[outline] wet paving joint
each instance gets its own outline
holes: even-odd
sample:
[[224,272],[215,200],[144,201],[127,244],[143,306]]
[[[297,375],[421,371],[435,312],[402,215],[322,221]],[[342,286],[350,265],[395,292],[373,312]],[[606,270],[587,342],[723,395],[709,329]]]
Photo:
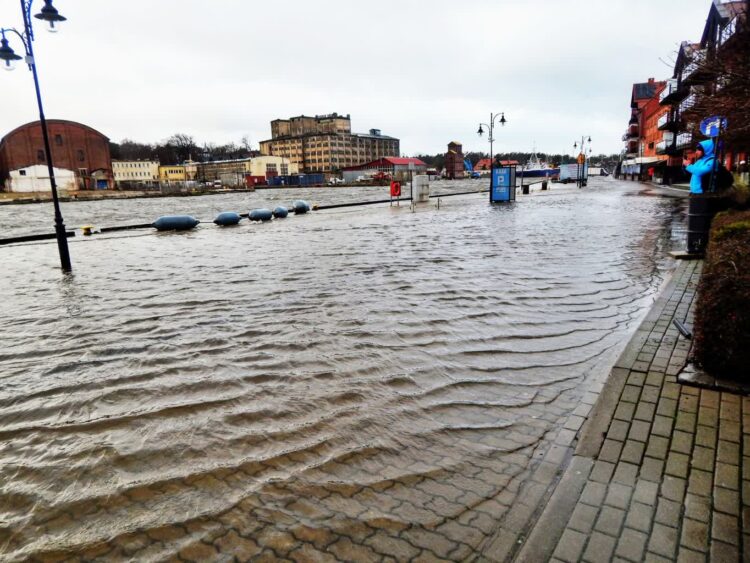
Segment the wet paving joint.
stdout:
[[578,449],[562,480],[580,484],[576,494],[561,500],[565,493],[558,487],[517,560],[591,561],[642,560],[690,561],[695,560],[744,561],[750,552],[750,458],[746,454],[750,445],[750,398],[730,393],[679,385],[676,378],[689,357],[690,342],[680,337],[672,321],[676,319],[692,324],[696,289],[702,267],[702,261],[680,264],[670,282],[621,357],[602,394],[591,420],[607,430],[599,437],[597,431],[584,428]]
[[[631,185],[597,180],[585,191],[564,189],[501,208],[463,195],[414,214],[403,208],[370,208],[356,213],[328,212],[295,221],[229,231],[206,227],[181,235],[107,239],[71,245],[77,269],[73,282],[58,283],[54,246],[4,247],[6,332],[0,358],[0,555],[6,560],[357,561],[504,561],[520,553],[540,512],[565,480],[564,468],[580,466],[575,451],[611,368],[654,300],[670,267],[674,202],[631,195]],[[638,483],[670,476],[652,516],[665,531],[654,536],[653,553],[663,551],[681,494],[704,498],[709,481],[681,456],[713,439],[700,430],[707,414],[653,374],[658,363],[676,374],[681,344],[661,318],[647,319],[653,325],[628,367],[617,366],[632,376],[607,435],[606,458],[593,462],[591,487],[580,489],[587,500],[568,536],[576,538],[588,524],[604,537],[580,548],[603,553],[615,528],[630,528],[624,507],[650,492]],[[726,445],[718,474],[723,516],[734,508],[733,449]],[[737,443],[729,426],[715,440]],[[606,512],[591,514],[599,499]],[[736,416],[728,406],[716,416]],[[669,412],[679,411],[670,428]]]

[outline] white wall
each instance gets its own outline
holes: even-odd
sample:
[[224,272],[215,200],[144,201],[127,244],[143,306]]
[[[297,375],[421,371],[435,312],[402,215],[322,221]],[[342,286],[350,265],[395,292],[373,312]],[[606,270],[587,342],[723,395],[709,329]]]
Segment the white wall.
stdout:
[[[40,192],[51,191],[48,169],[46,165],[36,165],[16,170],[10,172],[10,179],[6,181],[6,187],[9,192]],[[65,190],[77,190],[75,172],[65,169],[53,168],[58,189]]]

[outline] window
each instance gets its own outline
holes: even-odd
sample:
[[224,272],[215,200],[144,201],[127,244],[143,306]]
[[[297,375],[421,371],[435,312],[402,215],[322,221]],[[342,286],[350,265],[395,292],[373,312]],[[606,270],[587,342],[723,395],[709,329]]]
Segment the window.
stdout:
[[85,160],[85,156],[84,151],[79,149],[77,152],[78,161],[80,162],[84,162]]
[[20,169],[19,174],[22,176],[26,176],[26,170],[21,170]]
[[45,152],[44,150],[40,149],[37,152],[37,160],[40,162],[44,162],[46,161]]
[[63,140],[62,135],[58,134],[56,134],[54,138],[55,144],[58,146],[62,146],[63,142]]

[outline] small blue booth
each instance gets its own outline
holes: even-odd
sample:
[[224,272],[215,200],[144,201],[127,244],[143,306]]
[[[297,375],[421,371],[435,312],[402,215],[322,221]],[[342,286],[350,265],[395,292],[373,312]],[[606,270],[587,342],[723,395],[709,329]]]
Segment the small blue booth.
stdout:
[[490,192],[490,203],[515,201],[516,197],[516,167],[501,167],[492,169],[492,186]]

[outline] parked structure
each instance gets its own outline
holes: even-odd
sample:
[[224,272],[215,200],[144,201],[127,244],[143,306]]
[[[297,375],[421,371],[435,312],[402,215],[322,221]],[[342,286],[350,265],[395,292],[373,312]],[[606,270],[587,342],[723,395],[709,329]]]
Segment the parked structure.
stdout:
[[158,183],[159,179],[159,171],[160,163],[157,161],[139,161],[112,161],[112,168],[116,187],[125,188],[132,186],[154,185]]
[[425,174],[427,170],[427,165],[419,159],[415,158],[387,157],[356,166],[347,167],[342,170],[343,179],[345,183],[353,183],[361,176],[374,176],[380,173],[389,175],[392,179],[400,181],[405,181],[409,179],[411,175],[416,175]]
[[445,155],[445,167],[444,174],[447,179],[457,179],[464,178],[465,174],[464,157],[462,149],[462,144],[454,141],[448,144],[448,151]]
[[283,157],[289,159],[291,163],[297,165],[300,171],[307,173],[314,172],[332,173],[341,169],[385,157],[400,156],[400,141],[393,137],[383,135],[379,129],[370,129],[368,134],[351,133],[351,120],[349,115],[344,116],[334,113],[315,117],[301,116],[285,119],[278,119],[271,122],[272,139],[260,142],[260,150],[262,155]]
[[[71,121],[49,119],[47,122],[56,180],[59,188],[63,190],[94,189],[111,189],[114,185],[114,179],[108,138],[89,126]],[[6,191],[50,191],[50,184],[41,126],[39,120],[21,126],[12,131],[0,140],[0,186]]]

